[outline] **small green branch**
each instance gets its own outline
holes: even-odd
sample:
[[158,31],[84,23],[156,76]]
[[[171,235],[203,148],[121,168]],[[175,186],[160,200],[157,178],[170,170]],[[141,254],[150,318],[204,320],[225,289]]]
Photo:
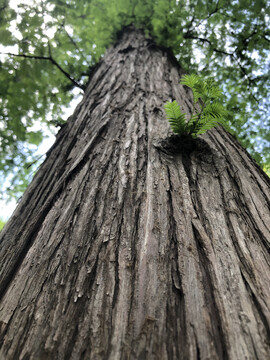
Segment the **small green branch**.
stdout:
[[[187,114],[183,113],[179,105],[176,101],[168,102],[164,106],[167,118],[173,132],[180,135],[189,135],[195,138],[199,135],[221,124],[225,126],[225,118],[226,112],[220,100],[222,96],[222,92],[212,79],[203,80],[197,74],[192,74],[190,75],[186,75],[181,79],[180,83],[189,87],[192,89],[193,97],[193,107],[191,116],[189,120],[187,118]],[[196,111],[196,104],[201,101],[200,106],[201,110],[200,112]]]

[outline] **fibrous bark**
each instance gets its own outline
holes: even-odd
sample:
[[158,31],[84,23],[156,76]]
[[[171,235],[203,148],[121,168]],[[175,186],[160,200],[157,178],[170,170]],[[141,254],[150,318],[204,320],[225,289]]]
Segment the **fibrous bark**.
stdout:
[[183,137],[172,136],[162,107],[168,99],[176,99],[187,113],[191,108],[192,100],[190,90],[178,84],[181,71],[172,56],[167,51],[156,46],[139,31],[129,27],[121,35],[116,45],[109,49],[92,76],[83,100],[61,131],[47,157],[1,235],[0,252],[0,348],[0,359],[254,359],[267,360],[270,353],[270,200],[269,180],[234,138],[222,128],[215,129],[195,140]]

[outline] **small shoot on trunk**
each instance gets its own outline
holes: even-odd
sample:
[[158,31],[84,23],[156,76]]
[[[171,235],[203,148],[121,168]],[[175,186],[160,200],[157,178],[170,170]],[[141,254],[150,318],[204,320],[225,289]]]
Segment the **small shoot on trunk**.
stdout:
[[189,119],[186,113],[182,112],[181,108],[177,101],[167,102],[164,107],[165,108],[166,116],[174,133],[181,135],[189,135],[193,138],[197,138],[201,134],[219,125],[226,125],[225,120],[226,112],[222,104],[221,99],[223,95],[221,89],[218,87],[213,79],[203,79],[199,76],[195,74],[185,75],[180,81],[181,84],[191,88],[193,96],[193,106],[192,113]]

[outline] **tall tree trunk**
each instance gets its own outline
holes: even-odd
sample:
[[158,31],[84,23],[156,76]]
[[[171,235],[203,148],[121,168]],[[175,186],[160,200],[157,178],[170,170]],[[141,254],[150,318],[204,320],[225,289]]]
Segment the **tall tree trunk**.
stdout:
[[177,99],[186,111],[190,111],[192,98],[188,89],[178,84],[181,71],[175,60],[167,51],[156,46],[139,31],[128,28],[122,34],[117,44],[108,51],[94,72],[83,100],[67,123],[58,134],[57,140],[1,235],[0,252],[1,265],[0,270],[0,329],[0,359],[195,359],[269,359],[270,349],[270,185],[269,180],[232,136],[221,128],[209,132],[196,140],[172,136],[163,111],[163,105],[167,99]]

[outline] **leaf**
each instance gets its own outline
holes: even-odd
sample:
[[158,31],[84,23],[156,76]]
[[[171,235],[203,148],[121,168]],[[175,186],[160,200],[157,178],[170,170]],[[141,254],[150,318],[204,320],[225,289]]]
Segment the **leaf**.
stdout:
[[43,139],[43,135],[41,131],[33,132],[32,130],[30,133],[29,131],[27,135],[28,139],[28,140],[30,144],[39,145]]
[[185,132],[186,124],[186,119],[185,114],[182,113],[179,104],[175,100],[172,102],[167,102],[164,106],[167,118],[170,124],[171,128],[174,133],[181,134]]
[[9,30],[5,29],[1,29],[0,27],[0,43],[5,46],[14,45],[15,41],[13,37],[12,38],[12,34]]
[[6,222],[7,221],[5,221],[0,218],[0,232],[2,230]]
[[196,113],[192,115],[187,125],[188,133],[192,134],[194,131],[196,127],[197,122],[198,124],[199,115],[201,114]]
[[196,84],[200,81],[200,77],[197,75],[193,73],[194,74],[186,75],[185,75],[181,78],[180,83],[183,85],[185,85],[191,88],[194,88]]
[[192,90],[194,103],[197,103],[198,99],[202,96],[203,92],[203,84],[201,79],[198,75],[194,74],[189,74],[191,75],[184,75],[180,81],[181,84],[190,87]]
[[211,116],[211,117],[220,119],[224,117],[225,117],[225,109],[224,109],[222,104],[218,102],[213,102],[215,103],[211,103],[205,107],[204,112],[205,115]]
[[[222,92],[215,82],[213,78],[204,79],[195,74],[186,75],[181,79],[180,83],[190,87],[193,93],[194,99],[193,112],[188,123],[185,122],[186,115],[182,113],[178,103],[175,101],[171,103],[167,102],[165,106],[166,115],[173,131],[179,134],[188,134],[195,138],[199,135],[221,124],[225,124],[225,120],[226,112],[222,104],[219,99],[222,95]],[[201,109],[199,113],[195,107],[195,106],[199,99],[201,97],[200,106]]]

